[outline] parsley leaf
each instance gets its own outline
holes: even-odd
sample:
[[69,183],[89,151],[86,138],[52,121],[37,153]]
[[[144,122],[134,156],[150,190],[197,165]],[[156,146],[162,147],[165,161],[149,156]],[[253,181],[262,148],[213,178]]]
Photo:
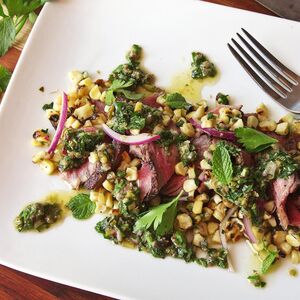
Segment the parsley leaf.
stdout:
[[118,90],[122,90],[133,85],[133,81],[127,81],[127,82],[117,79],[115,79],[112,83],[108,90],[107,89],[105,100],[106,105],[111,105],[114,101],[115,99],[114,92],[117,92]]
[[135,224],[134,231],[146,230],[153,226],[153,228],[159,236],[163,235],[170,232],[172,230],[174,221],[176,214],[176,210],[178,201],[182,194],[180,191],[180,194],[170,202],[162,204],[153,208],[147,212],[140,218],[139,218]]
[[262,288],[265,287],[266,283],[267,282],[264,282],[259,274],[255,271],[253,271],[255,272],[251,275],[247,277],[247,278],[251,284],[252,284],[256,287]]
[[232,181],[233,168],[229,152],[222,144],[217,144],[216,150],[213,152],[212,165],[212,171],[213,173],[216,177],[219,182],[224,184],[228,184]]
[[1,64],[0,67],[0,94],[5,91],[11,77],[11,73],[4,67]]
[[189,109],[191,106],[185,99],[181,94],[177,93],[174,93],[167,95],[166,99],[166,103],[170,108],[175,109],[179,109],[183,108],[185,109]]
[[96,204],[90,200],[90,199],[89,195],[85,194],[78,194],[70,200],[67,206],[72,212],[73,217],[77,219],[86,219],[90,217],[94,214],[96,206]]
[[9,14],[9,16],[17,16],[26,15],[30,13],[38,8],[47,2],[47,0],[3,0],[3,2],[6,6]]
[[245,127],[246,128],[236,128],[235,133],[238,138],[238,142],[242,144],[246,149],[247,151],[257,153],[266,149],[273,144],[279,141],[263,133],[254,129]]
[[277,252],[269,251],[269,253],[265,259],[263,260],[261,268],[261,272],[262,274],[266,274],[275,260],[277,256]]
[[16,35],[16,31],[12,18],[8,17],[5,17],[0,20],[0,56],[4,55],[12,44],[14,40]]

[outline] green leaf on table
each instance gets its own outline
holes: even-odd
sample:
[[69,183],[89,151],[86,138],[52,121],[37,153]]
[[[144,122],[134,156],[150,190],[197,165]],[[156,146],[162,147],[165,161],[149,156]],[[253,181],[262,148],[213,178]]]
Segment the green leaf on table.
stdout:
[[7,51],[12,44],[15,38],[16,34],[16,32],[14,24],[12,18],[8,17],[5,17],[0,20],[0,56],[3,56]]
[[273,144],[279,141],[261,132],[254,129],[245,127],[246,128],[238,128],[235,130],[235,134],[238,138],[238,142],[242,144],[245,148],[247,151],[257,153],[266,149]]
[[216,144],[218,145],[213,153],[212,162],[212,171],[214,176],[216,176],[217,180],[221,183],[225,184],[229,184],[230,183],[232,179],[233,169],[232,163],[229,152],[224,145],[220,144]]
[[9,14],[11,16],[17,16],[26,15],[30,13],[46,3],[48,1],[46,0],[3,0],[3,2],[6,6]]
[[277,256],[277,252],[269,251],[269,253],[265,259],[263,260],[261,268],[261,272],[262,274],[266,274],[275,260]]
[[0,93],[4,92],[6,89],[8,84],[11,77],[11,73],[4,67],[1,64],[0,67]]
[[95,202],[92,202],[88,194],[83,194],[83,193],[75,196],[71,199],[67,205],[67,206],[72,212],[73,217],[77,219],[86,219],[90,217],[94,214],[96,206]]
[[189,109],[191,106],[180,93],[171,93],[173,94],[168,94],[166,98],[166,103],[170,108],[175,109]]
[[168,233],[172,230],[176,214],[177,208],[177,204],[182,194],[182,190],[179,195],[169,202],[157,206],[151,209],[147,212],[143,214],[141,218],[139,218],[135,224],[134,231],[143,231],[153,227],[154,231],[160,236],[162,236],[167,233]]

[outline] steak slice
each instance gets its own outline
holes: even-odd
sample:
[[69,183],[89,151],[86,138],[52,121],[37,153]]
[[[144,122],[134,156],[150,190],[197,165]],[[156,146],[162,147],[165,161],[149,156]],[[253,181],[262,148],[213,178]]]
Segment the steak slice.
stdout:
[[160,108],[161,106],[160,104],[156,102],[157,98],[162,94],[159,93],[155,93],[151,95],[146,97],[142,100],[143,104],[147,105],[154,108]]
[[[204,157],[204,152],[208,150],[210,146],[213,142],[213,139],[208,136],[209,135],[203,134],[195,138],[192,142],[195,147],[196,153],[197,151],[198,157],[197,162],[199,163]],[[199,165],[198,163],[197,165]]]
[[183,187],[183,184],[186,178],[185,176],[178,175],[174,174],[167,183],[161,190],[161,192],[163,195],[170,196],[176,196],[179,194]]
[[[272,191],[276,206],[277,210],[277,214],[281,225],[285,230],[287,227],[290,223],[286,208],[289,196],[296,191],[300,183],[297,174],[292,174],[294,175],[290,175],[287,179],[279,178],[275,180],[272,184]],[[290,213],[294,206],[293,205],[289,205],[290,209]]]
[[141,168],[138,172],[138,183],[140,190],[140,196],[141,200],[147,199],[151,199],[157,195],[159,191],[156,171],[153,164],[150,162],[146,162],[148,163],[143,163]]
[[290,225],[300,227],[300,195],[293,195],[293,196],[289,198],[286,205],[286,209]]

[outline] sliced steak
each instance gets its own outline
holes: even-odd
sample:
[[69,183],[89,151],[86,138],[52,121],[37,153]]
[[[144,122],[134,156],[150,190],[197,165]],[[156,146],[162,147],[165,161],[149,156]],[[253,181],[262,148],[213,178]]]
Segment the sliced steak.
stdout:
[[176,196],[179,194],[183,187],[183,184],[186,178],[185,176],[176,175],[174,174],[167,183],[161,190],[161,194],[168,196]]
[[293,196],[289,198],[286,205],[286,209],[290,225],[300,227],[300,195],[293,195]]
[[275,132],[264,132],[264,133],[273,138],[277,139],[278,141],[279,146],[284,150],[288,152],[297,150],[297,143],[300,142],[300,135],[296,134],[292,134],[284,136],[276,134]]
[[141,168],[138,172],[138,183],[140,190],[140,196],[141,200],[147,199],[151,199],[157,195],[159,191],[156,171],[154,165],[150,162],[146,162],[148,163],[143,163]]
[[[279,178],[275,180],[274,181],[272,185],[272,191],[276,206],[277,210],[277,214],[281,225],[285,230],[287,227],[290,223],[289,218],[286,211],[287,202],[290,195],[295,192],[299,185],[299,179],[297,175],[294,174],[290,176],[287,179]],[[292,209],[293,205],[292,204],[292,208],[290,205],[290,209]]]
[[205,151],[207,151],[212,143],[213,143],[213,139],[207,135],[205,134],[203,134],[198,137],[194,139],[193,140],[192,142],[195,147],[195,149],[198,155],[198,162],[200,162],[204,157],[203,155]]
[[105,103],[99,100],[90,100],[90,101],[94,106],[95,104],[96,110],[99,112],[97,113],[102,113],[106,115],[105,108]]
[[155,93],[151,95],[144,98],[142,102],[143,102],[143,104],[147,105],[154,108],[158,108],[162,106],[160,104],[156,102],[157,98],[162,94],[159,93]]

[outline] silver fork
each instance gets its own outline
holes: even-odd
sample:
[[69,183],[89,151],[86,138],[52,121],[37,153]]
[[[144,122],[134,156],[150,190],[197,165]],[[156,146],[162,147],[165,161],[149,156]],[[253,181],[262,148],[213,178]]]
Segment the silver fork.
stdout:
[[[241,35],[237,33],[238,36],[250,53],[252,53],[261,64],[257,63],[235,39],[230,39],[242,55],[239,54],[229,43],[227,44],[231,52],[242,66],[259,86],[270,96],[281,105],[290,111],[296,114],[300,114],[300,76],[296,74],[284,65],[253,37],[249,32],[242,28],[242,30],[247,37],[264,56],[264,57]],[[263,64],[265,68],[262,67]]]

